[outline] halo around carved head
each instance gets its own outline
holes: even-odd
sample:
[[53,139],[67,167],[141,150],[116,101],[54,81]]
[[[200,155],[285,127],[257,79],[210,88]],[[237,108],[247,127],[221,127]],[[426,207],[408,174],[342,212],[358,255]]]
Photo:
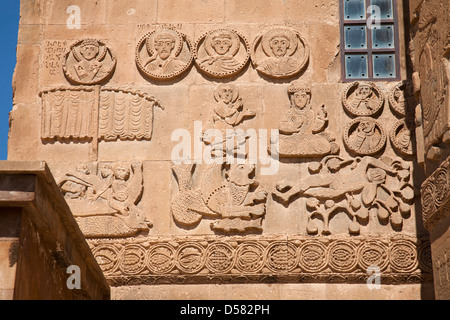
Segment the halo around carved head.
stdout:
[[165,29],[161,30],[157,30],[150,33],[146,36],[146,47],[151,57],[155,54],[154,40],[160,38],[169,38],[169,37],[173,39],[175,43],[172,55],[177,57],[180,53],[182,49],[183,42],[183,38],[181,34],[174,30],[170,29]]
[[[341,98],[344,109],[353,116],[359,116],[363,117],[372,116],[376,116],[382,110],[384,103],[384,97],[383,93],[380,89],[375,83],[371,82],[360,82],[356,81],[349,84],[343,92]],[[360,91],[364,88],[368,88],[370,91],[368,97],[361,97]]]
[[232,56],[235,56],[239,50],[240,44],[239,36],[235,33],[225,29],[220,29],[212,32],[206,35],[205,40],[205,50],[209,56],[214,56],[216,55],[215,50],[213,47],[213,43],[214,39],[218,37],[225,38],[229,38],[231,41],[231,46],[229,50],[229,54]]
[[[202,35],[196,42],[194,48],[194,55],[196,63],[200,70],[209,76],[220,78],[228,77],[238,73],[245,67],[248,62],[250,57],[249,46],[245,37],[235,30],[222,28],[209,31]],[[215,43],[217,38],[228,39],[230,43],[224,43],[222,40],[219,48]]]
[[81,56],[80,50],[84,47],[89,45],[92,46],[96,46],[99,50],[99,52],[95,59],[99,61],[103,60],[106,54],[107,49],[105,45],[100,43],[98,40],[94,39],[85,39],[80,42],[74,43],[71,47],[72,53],[77,61],[79,62],[83,59]]
[[[309,46],[305,39],[301,36],[297,30],[287,27],[274,27],[259,34],[253,41],[251,48],[251,57],[252,63],[258,72],[270,77],[280,79],[293,77],[306,69],[308,64],[310,51]],[[280,41],[273,43],[275,38],[282,38],[287,40],[288,44]]]
[[[176,30],[168,28],[154,30],[148,33],[141,38],[136,48],[135,54],[136,64],[142,73],[149,78],[156,80],[167,80],[172,79],[182,74],[188,69],[192,62],[193,56],[191,43],[184,34]],[[155,47],[155,42],[159,39],[169,39],[174,41],[173,47],[167,57],[164,57],[163,62]]]
[[310,85],[303,83],[299,81],[295,81],[291,82],[288,88],[288,93],[291,94],[297,92],[301,92],[311,94],[311,89]]
[[232,88],[233,92],[232,102],[234,103],[237,99],[239,96],[239,91],[237,87],[235,85],[227,83],[221,83],[223,84],[219,84],[214,91],[214,96],[216,101],[218,102],[221,100],[220,95],[220,90],[225,87],[229,87]]
[[292,56],[295,52],[297,48],[298,44],[297,39],[297,35],[292,31],[288,29],[284,28],[275,28],[265,33],[262,37],[262,48],[265,54],[270,57],[274,55],[270,46],[270,42],[273,38],[278,37],[282,37],[286,38],[289,42],[289,48],[287,49],[286,56]]
[[[111,76],[116,66],[116,59],[111,49],[101,40],[86,38],[75,42],[69,47],[64,56],[63,68],[63,72],[70,82],[86,85],[98,84]],[[98,48],[98,53],[90,58],[86,58],[81,51],[85,46],[94,46]]]

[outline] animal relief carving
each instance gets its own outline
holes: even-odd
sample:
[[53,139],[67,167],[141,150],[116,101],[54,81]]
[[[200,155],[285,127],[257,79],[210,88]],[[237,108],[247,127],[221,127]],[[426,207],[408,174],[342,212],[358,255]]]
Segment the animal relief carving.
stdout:
[[[367,224],[369,217],[369,210],[373,210],[378,217],[379,222],[383,225],[390,223],[395,230],[402,230],[403,220],[409,218],[414,197],[414,188],[410,182],[410,166],[404,161],[383,156],[380,160],[367,156],[348,160],[335,156],[327,156],[320,162],[309,164],[310,175],[301,179],[300,183],[294,184],[285,183],[277,185],[273,194],[278,201],[287,205],[291,202],[292,196],[299,195],[307,198],[306,205],[309,212],[307,230],[308,234],[317,234],[320,226],[324,235],[330,234],[329,222],[337,212],[344,212],[349,218],[348,230],[350,234],[359,234],[361,224]],[[316,223],[321,220],[321,225]]]
[[248,231],[262,231],[262,221],[265,216],[267,193],[257,189],[259,184],[254,178],[250,178],[254,173],[255,165],[239,164],[224,164],[220,162],[208,166],[202,177],[201,188],[194,188],[192,177],[194,165],[173,165],[173,171],[179,184],[179,193],[172,199],[172,214],[175,221],[182,226],[191,227],[196,226],[205,216],[217,220],[211,223],[211,229],[217,232],[229,233],[233,232],[244,233]]

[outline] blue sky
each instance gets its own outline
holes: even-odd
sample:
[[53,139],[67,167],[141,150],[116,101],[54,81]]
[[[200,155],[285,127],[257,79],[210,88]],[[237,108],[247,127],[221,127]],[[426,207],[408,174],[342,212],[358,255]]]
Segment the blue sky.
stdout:
[[8,125],[9,113],[12,108],[12,77],[16,61],[16,51],[18,28],[20,13],[19,14],[20,0],[2,0],[0,3],[0,30],[2,30],[2,44],[3,50],[0,50],[0,160],[6,160],[7,156],[7,144],[9,124]]

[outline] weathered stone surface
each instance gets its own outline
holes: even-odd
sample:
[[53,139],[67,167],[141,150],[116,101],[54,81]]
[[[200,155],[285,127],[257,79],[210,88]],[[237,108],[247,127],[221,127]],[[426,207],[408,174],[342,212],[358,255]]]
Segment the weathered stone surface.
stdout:
[[450,69],[449,15],[450,7],[448,1],[412,1],[410,5],[411,19],[412,26],[410,48],[414,74],[413,85],[415,98],[420,103],[416,110],[416,134],[418,159],[425,170],[427,178],[421,187],[422,215],[425,227],[430,231],[431,241],[431,252],[433,263],[435,291],[437,299],[450,299],[450,282],[448,274],[449,228],[450,224],[449,213],[449,178],[448,174],[450,149],[449,144],[449,125],[450,95],[449,91]]
[[[113,298],[175,298],[197,299],[213,297],[294,299],[315,298],[410,299],[431,298],[432,269],[428,234],[422,223],[419,192],[422,177],[415,160],[447,156],[443,146],[450,140],[444,132],[447,124],[448,35],[444,34],[448,18],[442,17],[435,6],[445,4],[437,0],[427,8],[416,1],[410,5],[413,41],[410,47],[414,70],[408,70],[406,51],[399,42],[400,80],[342,82],[340,5],[338,0],[304,1],[168,0],[46,1],[22,0],[22,14],[9,145],[9,160],[46,160],[57,184],[108,281],[113,285]],[[369,292],[365,284],[371,265],[380,268],[382,289]],[[399,41],[406,38],[403,17],[406,3],[397,1]],[[427,160],[426,172],[430,174],[438,164]],[[438,86],[436,99],[430,97],[434,83]],[[421,110],[414,98],[421,98]],[[428,30],[437,37],[426,37]],[[435,101],[441,104],[435,113]]]
[[[86,241],[61,194],[45,162],[35,161],[0,161],[0,219],[1,223],[0,232],[0,298],[5,299],[29,300],[84,299],[109,299],[110,289]],[[67,271],[69,266],[78,266],[80,271],[78,278],[79,288],[70,288]]]

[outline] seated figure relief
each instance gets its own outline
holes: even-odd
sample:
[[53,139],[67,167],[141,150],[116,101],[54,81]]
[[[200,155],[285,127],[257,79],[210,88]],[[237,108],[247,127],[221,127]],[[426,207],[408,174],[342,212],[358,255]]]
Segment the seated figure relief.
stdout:
[[319,111],[313,111],[311,104],[311,91],[309,87],[295,81],[291,83],[288,90],[290,97],[291,106],[282,118],[279,127],[280,136],[279,137],[279,153],[280,157],[317,157],[326,155],[332,153],[337,153],[339,149],[332,136],[323,132],[328,123],[328,116],[324,106],[322,105]]
[[116,65],[116,61],[115,57],[109,48],[101,41],[93,39],[86,39],[75,42],[65,55],[63,70],[66,76],[72,83],[89,85],[100,83],[111,75],[114,70]]
[[256,69],[260,72],[268,76],[276,78],[283,78],[290,77],[297,74],[305,68],[309,59],[309,48],[307,44],[297,31],[287,28],[276,28],[270,30],[259,36],[254,40],[252,48],[252,61]]
[[184,35],[177,31],[170,29],[162,29],[151,32],[142,38],[137,47],[136,56],[136,62],[140,70],[147,76],[154,79],[171,79],[183,73],[191,64],[193,58],[189,42]]
[[144,213],[138,206],[143,190],[142,163],[135,162],[130,165],[119,163],[112,165],[105,163],[99,165],[98,174],[92,172],[87,165],[79,165],[75,171],[66,172],[59,180],[58,184],[85,236],[100,237],[116,237],[133,235],[140,231],[147,230],[153,225],[147,220]]
[[235,31],[226,29],[221,29],[217,30],[214,30],[206,34],[199,39],[195,47],[196,48],[195,57],[197,64],[201,70],[210,76],[217,77],[225,77],[233,75],[242,70],[249,60],[249,56],[248,45],[246,39]]

